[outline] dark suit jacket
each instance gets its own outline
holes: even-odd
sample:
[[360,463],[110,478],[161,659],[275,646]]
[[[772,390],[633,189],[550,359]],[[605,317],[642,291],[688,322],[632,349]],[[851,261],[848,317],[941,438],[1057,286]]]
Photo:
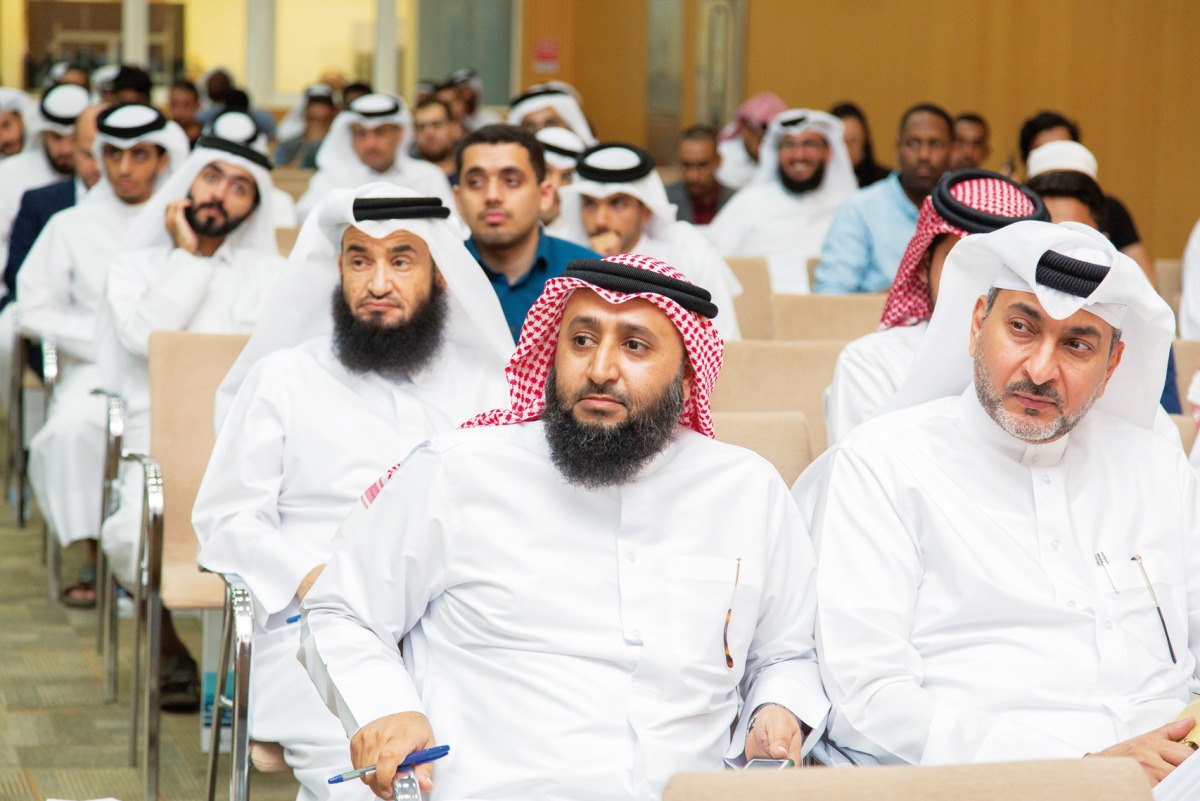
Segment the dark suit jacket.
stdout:
[[8,292],[0,303],[0,310],[14,299],[17,273],[38,236],[52,215],[76,204],[76,182],[72,178],[25,192],[21,199],[20,206],[11,231],[8,258],[4,273],[4,281]]
[[[666,191],[669,201],[677,206],[677,219],[695,224],[694,215],[691,203],[682,183],[678,182],[666,186]],[[718,196],[717,207],[718,212],[734,194],[736,191],[722,184],[721,183]]]

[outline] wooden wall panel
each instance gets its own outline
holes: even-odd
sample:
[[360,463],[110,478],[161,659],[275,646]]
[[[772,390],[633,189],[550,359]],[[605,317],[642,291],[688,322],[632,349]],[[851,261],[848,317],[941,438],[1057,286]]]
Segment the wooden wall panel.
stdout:
[[895,126],[905,106],[924,100],[942,103],[951,113],[974,109],[992,122],[993,169],[1016,152],[1020,122],[1043,108],[1053,108],[1080,122],[1084,142],[1099,158],[1101,185],[1127,202],[1153,255],[1179,256],[1200,207],[1200,105],[1196,101],[1200,63],[1194,52],[1200,37],[1200,4],[1190,0],[1107,0],[1103,4],[1082,0],[926,0],[919,5],[878,0],[749,0],[745,93],[773,90],[793,105],[823,108],[842,99],[853,99],[868,111],[880,159],[893,163]]

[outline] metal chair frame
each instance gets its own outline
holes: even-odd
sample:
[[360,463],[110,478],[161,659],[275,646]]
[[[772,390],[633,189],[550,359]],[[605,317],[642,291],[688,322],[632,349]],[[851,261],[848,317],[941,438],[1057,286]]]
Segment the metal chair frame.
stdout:
[[[105,699],[106,703],[115,703],[117,699],[118,651],[118,586],[102,548],[99,548],[97,565],[97,605],[98,611],[97,652],[102,655]],[[123,398],[95,388],[91,394],[104,396],[107,402],[105,427],[106,437],[98,536],[107,520],[119,506],[119,472],[125,424],[125,408]]]
[[[250,745],[248,722],[248,707],[253,639],[253,602],[249,589],[238,575],[225,574],[226,592],[216,686],[214,697],[207,779],[207,801],[215,801],[222,722],[225,710],[230,710],[232,717],[230,760],[230,801],[249,801]],[[227,672],[231,666],[233,672],[232,695],[226,695]]]
[[138,763],[138,744],[140,739],[143,771],[143,794],[145,801],[158,801],[161,718],[160,700],[161,690],[161,641],[162,619],[161,587],[163,555],[163,518],[164,502],[162,473],[158,462],[145,454],[124,452],[121,460],[140,463],[144,474],[143,514],[139,550],[141,557],[134,597],[135,620],[133,656],[132,722],[130,748],[131,766]]

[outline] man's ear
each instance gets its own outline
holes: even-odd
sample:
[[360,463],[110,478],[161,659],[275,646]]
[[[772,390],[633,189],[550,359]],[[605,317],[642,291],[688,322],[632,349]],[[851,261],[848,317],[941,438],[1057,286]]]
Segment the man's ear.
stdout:
[[447,283],[441,271],[434,265],[434,280],[439,290],[444,291],[447,289]]
[[972,316],[971,331],[971,335],[969,341],[969,346],[968,355],[973,357],[976,347],[976,343],[982,329],[982,326],[987,313],[987,296],[980,296],[976,301]]
[[539,184],[539,212],[547,212],[554,206],[556,189],[547,177]]
[[694,386],[695,376],[695,371],[690,362],[685,358],[684,375],[682,385],[684,401],[685,405],[691,398]]

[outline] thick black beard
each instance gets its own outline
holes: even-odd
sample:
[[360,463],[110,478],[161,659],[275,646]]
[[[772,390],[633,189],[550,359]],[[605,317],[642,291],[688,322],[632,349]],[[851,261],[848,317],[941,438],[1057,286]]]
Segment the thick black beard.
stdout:
[[[577,420],[571,410],[572,403],[560,397],[556,387],[556,370],[552,367],[546,382],[546,404],[542,417],[552,463],[569,483],[593,490],[631,482],[649,462],[669,444],[678,428],[684,404],[683,371],[651,406],[635,413],[631,410],[626,420],[611,427],[583,423]],[[583,390],[584,394],[603,392],[602,388],[590,384]]]
[[790,192],[796,194],[800,194],[812,191],[820,187],[824,177],[825,171],[825,163],[820,163],[811,177],[802,181],[797,181],[788,177],[781,164],[778,169],[779,177],[785,189]]
[[415,310],[408,320],[390,327],[361,320],[353,314],[340,285],[335,288],[332,298],[332,308],[334,327],[333,340],[334,354],[347,369],[356,374],[371,372],[413,374],[428,365],[438,353],[443,343],[445,325],[448,314],[448,303],[445,293],[437,283],[435,273],[429,297]]
[[[237,229],[257,208],[257,203],[245,214],[238,217],[229,217],[221,201],[211,201],[198,205],[189,193],[188,199],[193,203],[184,210],[185,218],[188,224],[196,235],[213,238],[222,238],[227,236]],[[204,208],[219,208],[226,216],[225,223],[220,223],[215,220],[201,220],[198,216],[198,211]]]

